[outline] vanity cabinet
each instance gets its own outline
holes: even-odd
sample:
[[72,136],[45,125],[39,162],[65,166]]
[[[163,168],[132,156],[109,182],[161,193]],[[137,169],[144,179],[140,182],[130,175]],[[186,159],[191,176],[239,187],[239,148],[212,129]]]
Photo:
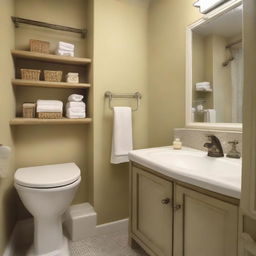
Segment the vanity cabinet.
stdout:
[[215,197],[213,192],[208,192],[199,188],[179,182],[156,172],[150,169],[145,168],[135,163],[131,163],[130,174],[130,186],[131,191],[130,204],[130,233],[129,231],[131,245],[138,244],[151,256],[230,256],[237,256],[238,235],[238,206],[230,200],[230,202],[220,199],[220,195]]
[[176,204],[181,206],[180,208],[175,210],[174,223],[174,255],[177,256],[229,256],[237,255],[238,206],[236,206],[195,191],[186,188],[182,186],[176,185],[175,188],[175,198]]
[[172,182],[167,181],[134,166],[133,169],[132,181],[133,185],[132,196],[132,214],[133,218],[132,225],[132,233],[144,244],[148,247],[152,255],[163,256],[172,255],[172,221],[173,217],[172,206],[172,195],[173,187]]

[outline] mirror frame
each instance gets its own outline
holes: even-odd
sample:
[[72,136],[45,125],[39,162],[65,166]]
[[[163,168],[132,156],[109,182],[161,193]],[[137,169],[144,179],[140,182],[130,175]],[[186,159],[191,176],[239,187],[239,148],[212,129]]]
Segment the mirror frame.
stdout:
[[193,29],[197,27],[202,24],[206,23],[241,5],[244,2],[241,0],[232,0],[221,6],[217,8],[211,12],[205,15],[199,20],[192,24],[187,27],[186,32],[186,100],[185,98],[186,106],[186,128],[194,128],[207,129],[207,128],[219,130],[242,131],[242,124],[238,123],[213,123],[195,122],[191,122],[192,116],[191,107],[192,109],[192,37]]

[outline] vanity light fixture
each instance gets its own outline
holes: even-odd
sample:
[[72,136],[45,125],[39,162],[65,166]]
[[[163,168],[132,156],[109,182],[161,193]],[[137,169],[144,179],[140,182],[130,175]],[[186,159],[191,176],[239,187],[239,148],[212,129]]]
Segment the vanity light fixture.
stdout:
[[195,8],[196,7],[199,8],[201,13],[205,14],[212,10],[218,6],[224,3],[225,2],[229,1],[227,0],[198,0],[193,4]]

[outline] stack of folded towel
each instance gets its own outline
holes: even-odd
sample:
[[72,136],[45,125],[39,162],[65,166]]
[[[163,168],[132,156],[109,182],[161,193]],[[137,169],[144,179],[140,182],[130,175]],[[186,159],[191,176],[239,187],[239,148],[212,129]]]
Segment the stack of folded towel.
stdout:
[[74,57],[74,44],[67,43],[65,42],[61,42],[61,40],[58,44],[58,47],[56,53],[58,55],[65,56],[69,56]]
[[196,90],[199,91],[209,91],[213,90],[211,88],[210,82],[200,82],[196,83]]
[[83,95],[73,94],[71,95],[70,95],[68,99],[68,103],[66,105],[66,117],[69,118],[85,118],[86,116],[86,106],[84,102],[82,101],[83,97]]
[[54,113],[52,112],[58,113],[62,113],[63,111],[63,103],[62,101],[54,100],[37,100],[37,113],[43,112],[47,112]]

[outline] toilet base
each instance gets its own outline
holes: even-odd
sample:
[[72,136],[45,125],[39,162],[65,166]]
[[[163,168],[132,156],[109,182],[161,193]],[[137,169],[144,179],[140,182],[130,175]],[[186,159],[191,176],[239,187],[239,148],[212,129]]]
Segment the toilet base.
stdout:
[[63,237],[63,246],[59,249],[61,250],[56,250],[48,253],[46,254],[39,254],[41,255],[35,254],[33,246],[33,244],[26,255],[27,256],[70,256],[69,248],[68,243],[68,239],[65,237]]

